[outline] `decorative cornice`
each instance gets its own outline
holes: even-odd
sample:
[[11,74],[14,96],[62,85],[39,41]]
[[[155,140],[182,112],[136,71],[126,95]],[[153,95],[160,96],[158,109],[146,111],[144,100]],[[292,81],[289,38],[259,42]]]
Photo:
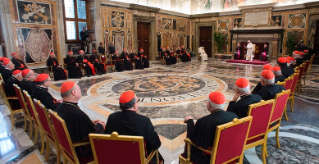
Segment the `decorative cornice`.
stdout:
[[268,3],[264,4],[252,5],[242,6],[238,6],[239,10],[254,9],[269,8],[274,8],[276,4],[277,3]]
[[246,33],[253,34],[257,33],[260,34],[264,33],[262,34],[275,33],[280,33],[284,32],[284,29],[257,29],[259,30],[255,29],[251,29],[247,30],[230,30],[230,32],[236,34],[234,33],[239,34],[244,34]]
[[160,8],[158,8],[146,6],[135,4],[130,4],[130,8],[133,10],[136,10],[145,12],[146,11],[151,12],[155,12],[155,13],[159,12]]
[[307,8],[315,8],[319,7],[319,2],[310,2],[302,4]]
[[201,14],[191,15],[190,18],[203,18],[214,17],[218,17],[219,15],[219,13],[203,13],[205,14]]

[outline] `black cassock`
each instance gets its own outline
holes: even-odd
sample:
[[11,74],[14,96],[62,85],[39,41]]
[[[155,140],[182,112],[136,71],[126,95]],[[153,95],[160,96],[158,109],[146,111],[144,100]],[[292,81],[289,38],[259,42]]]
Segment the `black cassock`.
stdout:
[[143,63],[143,67],[145,68],[149,68],[149,62],[147,56],[143,53],[138,53],[138,55],[142,61]]
[[292,67],[287,67],[287,65],[283,66],[280,66],[281,68],[282,75],[286,77],[284,78],[288,78],[290,75],[294,74],[295,71],[294,70]]
[[[94,125],[93,123],[87,115],[79,108],[77,103],[63,102],[55,109],[58,114],[65,122],[70,135],[71,139],[73,143],[85,142],[89,142],[88,135],[91,133],[103,133],[103,126],[100,124]],[[88,145],[84,146],[76,147],[76,151],[77,155],[91,155],[92,153],[90,145]]]
[[115,47],[113,46],[109,46],[109,52],[110,54],[114,54],[115,52]]
[[166,50],[165,52],[166,54],[165,55],[166,65],[170,65],[173,64],[173,60],[172,62],[173,58],[169,55],[171,54],[169,50]]
[[261,82],[259,82],[255,87],[251,93],[256,94],[264,87],[261,85]]
[[174,52],[170,52],[169,57],[172,64],[176,64],[177,62],[175,55],[174,57]]
[[240,118],[246,117],[248,115],[248,111],[249,105],[260,102],[262,99],[262,97],[260,95],[256,94],[250,94],[252,95],[245,96],[241,96],[241,99],[236,102],[237,101],[230,101],[229,105],[227,109],[227,112],[232,112],[234,113]]
[[132,62],[128,55],[127,54],[124,58],[124,65],[123,63],[124,70],[133,70],[133,67]]
[[12,96],[17,96],[14,89],[13,84],[15,84],[19,85],[19,79],[18,81],[15,77],[11,76],[4,84],[4,88],[5,88],[6,95],[11,97]]
[[2,72],[5,68],[1,63],[0,65],[0,73],[2,73]]
[[6,82],[11,76],[12,78],[12,73],[13,71],[8,69],[4,69],[1,74],[4,82]]
[[34,89],[33,93],[32,93],[31,97],[41,101],[41,102],[48,110],[50,109],[54,111],[55,111],[55,110],[60,103],[58,103],[56,99],[48,92],[48,88],[45,88],[37,85]]
[[143,63],[140,57],[139,56],[135,56],[135,69],[144,69]]
[[115,55],[113,55],[112,58],[113,61],[115,61],[115,69],[119,72],[123,71],[123,60],[121,60],[121,58]]
[[95,64],[94,65],[95,69],[99,72],[98,73],[102,74],[103,72],[103,74],[107,72],[106,71],[104,68],[104,64],[101,64],[99,58],[99,56],[94,54],[93,53],[90,57],[90,62]]
[[[267,61],[268,50],[268,46],[267,48],[263,48],[262,54],[260,56],[260,60],[263,61]],[[267,55],[263,56],[263,54],[264,53]]]
[[82,77],[82,73],[78,65],[77,67],[76,64],[77,63],[75,58],[72,56],[73,57],[69,57],[67,54],[66,61],[65,59],[67,66],[69,78],[80,78]]
[[[186,122],[187,124],[187,138],[188,138],[198,147],[205,148],[203,149],[208,149],[209,147],[213,147],[214,140],[216,129],[217,126],[233,121],[234,118],[238,118],[237,115],[231,112],[227,112],[222,110],[218,110],[212,112],[208,115],[201,118],[197,120],[196,124],[194,126],[194,121],[191,119]],[[192,146],[191,149],[191,160],[196,163],[205,164],[209,164],[210,162],[210,158],[211,156]],[[183,156],[187,157],[186,148]]]
[[128,110],[123,110],[120,112],[116,112],[111,114],[108,118],[104,133],[106,134],[110,134],[115,131],[120,135],[124,135],[141,136],[144,138],[144,142],[146,143],[146,150],[145,154],[147,152],[146,156],[152,151],[157,149],[161,146],[161,142],[158,135],[154,130],[154,128],[149,118],[146,117],[138,114],[136,112]]
[[37,83],[25,80],[21,80],[23,81],[20,81],[19,86],[23,92],[23,90],[24,90],[28,92],[29,95],[32,95],[34,90],[35,90],[36,84]]
[[275,79],[275,83],[279,82],[277,81],[281,82],[285,81],[286,77],[285,79],[285,76],[281,75],[280,76],[276,76]]
[[301,58],[295,58],[296,62],[297,63],[293,65],[292,63],[290,66],[290,67],[294,68],[301,65],[303,63],[303,59]]
[[171,60],[170,60],[168,55],[170,55],[165,52],[163,50],[161,53],[161,58],[164,58],[166,65],[171,65]]
[[27,69],[28,68],[22,60],[18,59],[11,58],[13,59],[11,60],[14,65],[15,65],[15,69],[22,70]]
[[[84,59],[88,60],[87,56],[83,55],[84,56],[80,55],[77,57],[77,62],[80,64],[81,63],[85,70],[87,75],[88,75],[88,76],[93,74],[92,71],[92,70],[88,63],[83,61],[86,60]],[[85,65],[86,66],[83,65],[84,63]]]
[[104,55],[105,54],[105,50],[104,47],[100,46],[98,47],[99,53],[100,53]]
[[129,56],[129,57],[133,63],[134,59],[135,61],[136,53],[130,53]]
[[266,101],[267,100],[273,99],[277,93],[279,93],[283,91],[284,90],[286,90],[282,85],[272,84],[268,85],[267,85],[262,88],[257,94],[259,94],[263,99],[264,100]]
[[[59,80],[63,80],[67,79],[67,78],[66,74],[63,68],[62,67],[58,67],[59,65],[59,64],[56,58],[53,58],[49,57],[49,59],[47,61],[47,66],[48,66],[50,71],[51,71],[53,71],[54,75],[54,79],[55,81]],[[51,70],[51,66],[52,66],[52,70]]]
[[[303,57],[303,59],[304,61],[309,60],[310,62],[311,56],[308,50],[308,54],[307,52]],[[1,68],[0,66],[0,70],[1,72]]]
[[241,58],[241,53],[240,55],[241,51],[241,47],[236,47],[236,50],[234,56],[235,61],[236,60],[240,60]]

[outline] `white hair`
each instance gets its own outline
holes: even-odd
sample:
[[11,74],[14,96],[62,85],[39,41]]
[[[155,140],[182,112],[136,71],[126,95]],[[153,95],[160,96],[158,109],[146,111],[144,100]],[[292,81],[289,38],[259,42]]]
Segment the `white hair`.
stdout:
[[277,71],[274,71],[274,75],[276,76],[277,75],[281,75],[282,74],[281,70]]
[[273,84],[275,82],[275,78],[271,79],[266,79],[261,76],[260,78],[262,79],[265,84]]
[[209,95],[207,99],[210,105],[210,108],[214,110],[220,109],[224,109],[225,105],[225,103],[221,104],[217,104],[211,101],[209,97]]
[[236,87],[236,88],[238,91],[240,95],[241,95],[245,94],[250,93],[250,85],[249,83],[247,87],[241,88],[237,86]]

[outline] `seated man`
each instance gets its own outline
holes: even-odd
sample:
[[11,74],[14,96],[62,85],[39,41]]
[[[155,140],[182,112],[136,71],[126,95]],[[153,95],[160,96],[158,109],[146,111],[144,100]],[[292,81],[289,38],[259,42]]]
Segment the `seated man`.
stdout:
[[295,63],[291,64],[290,67],[294,68],[301,65],[303,62],[302,56],[300,55],[303,55],[303,52],[295,51],[293,53],[293,58],[295,59]]
[[60,80],[64,80],[67,79],[66,71],[63,69],[61,65],[59,65],[59,63],[55,56],[56,55],[52,52],[50,52],[50,56],[47,61],[47,66],[48,66],[50,71],[53,71],[54,75],[54,80],[56,81]]
[[268,53],[268,48],[266,44],[264,44],[264,47],[261,55],[260,56],[260,61],[267,61]]
[[281,82],[285,81],[286,78],[282,75],[281,70],[279,66],[275,66],[274,65],[273,70],[275,77],[275,83],[279,82],[277,81]]
[[5,68],[1,73],[4,83],[5,82],[12,76],[12,73],[15,68],[15,66],[9,59],[5,59],[3,62],[4,68]]
[[97,71],[98,74],[104,74],[106,73],[106,69],[104,64],[102,64],[100,60],[99,55],[98,56],[96,50],[93,50],[93,52],[91,56],[90,57],[90,62],[95,64],[94,65],[94,66]]
[[123,56],[124,58],[123,69],[126,70],[133,70],[133,64],[130,57],[129,57],[128,53],[124,53],[125,56]]
[[132,49],[132,51],[129,55],[130,58],[132,62],[136,59],[135,58],[137,55],[134,49]]
[[290,67],[290,65],[297,63],[296,62],[295,58],[288,56],[286,58],[287,62],[287,66]]
[[207,61],[208,60],[207,55],[204,49],[204,47],[200,47],[199,50],[200,55],[201,59],[201,61]]
[[138,54],[138,55],[142,61],[143,63],[144,68],[149,68],[149,61],[147,55],[145,54],[143,49],[140,49],[139,53]]
[[2,73],[2,72],[5,68],[3,64],[4,60],[7,60],[5,59],[10,60],[5,57],[1,57],[0,60],[0,73]]
[[292,67],[288,67],[287,64],[287,59],[284,57],[280,57],[279,59],[278,57],[277,63],[281,69],[282,75],[286,77],[284,78],[288,78],[290,75],[294,74],[294,69]]
[[14,89],[13,84],[15,84],[19,85],[19,82],[23,80],[22,79],[21,70],[16,70],[14,71],[13,71],[12,75],[4,84],[5,91],[7,96],[11,97],[13,96],[17,96]]
[[18,55],[15,53],[10,54],[12,55],[12,60],[11,60],[14,65],[15,65],[15,69],[24,70],[22,69],[27,69],[26,65],[25,64],[22,60],[20,60]]
[[45,73],[38,75],[38,76],[35,80],[35,81],[37,84],[37,85],[34,89],[33,93],[32,93],[31,97],[41,101],[42,104],[48,109],[55,111],[55,110],[60,103],[49,93],[48,89],[50,86],[52,81],[48,74],[44,74]]
[[162,49],[161,55],[161,59],[162,57],[165,61],[166,66],[167,65],[171,65],[172,64],[170,58],[169,57],[170,53],[168,53],[169,51],[168,52],[164,46]]
[[[249,105],[260,102],[262,99],[262,97],[260,95],[256,94],[252,94],[250,91],[250,85],[248,80],[244,78],[239,78],[236,82],[236,92],[231,102],[229,102],[229,105],[227,109],[227,112],[232,112],[234,113],[240,118],[246,117],[248,115],[248,111]],[[237,101],[237,100],[240,96],[241,99]]]
[[80,69],[80,67],[75,58],[72,51],[69,51],[67,56],[65,60],[65,61],[67,65],[68,72],[69,78],[80,78],[82,77],[82,73]]
[[[213,147],[214,139],[217,126],[233,121],[234,118],[238,118],[237,115],[231,112],[227,112],[223,110],[225,105],[225,101],[226,101],[225,97],[222,93],[218,92],[213,92],[209,94],[207,102],[207,109],[210,113],[210,114],[201,118],[197,120],[196,124],[194,125],[193,117],[189,116],[186,116],[184,121],[187,125],[187,137],[198,147],[206,149]],[[208,154],[192,146],[191,151],[191,160],[195,163],[205,164],[209,164],[211,156]],[[183,156],[187,156],[187,151],[183,152]]]
[[[98,120],[91,121],[89,117],[82,111],[78,105],[78,102],[81,97],[81,90],[79,86],[75,82],[71,81],[65,81],[61,86],[60,92],[62,97],[63,101],[60,106],[57,107],[56,111],[59,116],[64,120],[70,135],[71,139],[73,143],[86,142],[90,141],[88,135],[91,133],[103,133],[104,128],[106,123]],[[92,153],[90,145],[84,145],[86,146],[81,146],[75,148],[77,155],[83,156],[88,155],[92,155]]]
[[120,135],[125,135],[142,136],[146,145],[146,149],[145,155],[148,156],[152,151],[157,149],[161,146],[161,142],[158,135],[154,130],[154,128],[150,119],[144,116],[137,114],[138,108],[138,99],[135,94],[131,91],[126,91],[120,96],[119,101],[120,108],[122,111],[113,113],[108,117],[107,124],[105,128],[105,134],[110,134],[115,131]]
[[80,50],[79,53],[80,54],[77,58],[77,62],[81,64],[84,69],[88,78],[89,77],[92,75],[95,75],[95,71],[94,66],[90,63],[88,61],[87,55],[86,57],[83,50]]
[[[260,81],[255,87],[252,92],[253,94],[257,94],[259,91],[260,90],[264,87],[260,84],[262,83]],[[273,67],[269,64],[267,64],[263,66],[263,70],[267,70],[272,71],[273,69]]]
[[272,71],[273,69],[273,67],[269,64],[267,64],[263,66],[263,70],[268,70]]
[[269,100],[274,98],[276,94],[282,92],[283,90],[287,90],[284,87],[284,86],[273,83],[275,82],[275,77],[273,72],[268,70],[263,70],[265,71],[262,71],[260,79],[261,85],[264,87],[256,94],[259,94],[263,99],[264,101]]
[[19,87],[22,89],[20,90],[24,90],[28,92],[30,96],[31,95],[32,95],[34,90],[35,90],[36,85],[38,85],[33,81],[37,78],[37,74],[32,70],[28,69],[24,69],[22,72],[22,76],[23,80],[21,82],[20,80]]
[[123,61],[120,57],[117,50],[116,52],[115,50],[113,57],[112,55],[112,60],[115,61],[115,70],[119,72],[123,71]]
[[303,59],[304,61],[309,60],[310,62],[311,58],[311,55],[308,50],[304,50],[304,54]]
[[235,61],[236,60],[240,60],[241,58],[241,48],[240,44],[237,44],[236,50],[234,56]]

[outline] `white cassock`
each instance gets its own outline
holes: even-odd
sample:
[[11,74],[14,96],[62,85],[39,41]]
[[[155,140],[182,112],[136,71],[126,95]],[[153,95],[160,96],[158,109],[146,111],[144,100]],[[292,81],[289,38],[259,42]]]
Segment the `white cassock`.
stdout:
[[204,47],[199,47],[199,50],[198,50],[200,54],[202,62],[203,61],[207,61],[208,59],[207,55],[204,49]]
[[253,60],[253,56],[254,58],[252,51],[253,51],[252,48],[253,50],[253,45],[251,42],[247,44],[247,49],[246,60],[254,61]]

